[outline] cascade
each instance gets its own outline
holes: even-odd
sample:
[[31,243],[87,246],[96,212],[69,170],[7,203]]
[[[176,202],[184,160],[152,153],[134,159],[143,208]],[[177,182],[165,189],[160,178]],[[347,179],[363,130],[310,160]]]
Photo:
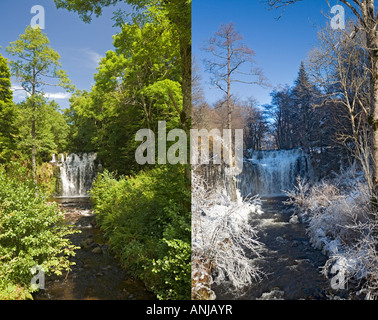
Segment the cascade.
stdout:
[[236,177],[236,185],[243,197],[250,195],[271,196],[285,195],[284,191],[292,190],[296,183],[296,179],[299,175],[303,178],[309,178],[311,169],[309,158],[302,149],[293,149],[291,150],[275,150],[251,151],[248,156],[244,159],[242,173]]
[[97,157],[97,153],[89,153],[75,154],[73,153],[68,155],[60,154],[57,161],[55,154],[53,155],[51,163],[59,167],[61,184],[59,188],[61,192],[61,197],[86,197],[96,175],[96,170],[95,161]]

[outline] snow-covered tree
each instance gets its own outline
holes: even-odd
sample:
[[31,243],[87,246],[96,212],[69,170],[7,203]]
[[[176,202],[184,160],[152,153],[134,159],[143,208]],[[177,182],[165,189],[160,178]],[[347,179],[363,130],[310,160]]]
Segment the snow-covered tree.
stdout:
[[249,223],[249,214],[260,214],[261,207],[258,199],[231,201],[224,190],[210,188],[204,179],[194,167],[192,171],[192,299],[215,299],[216,296],[212,288],[213,283],[223,283],[228,281],[233,289],[238,290],[260,279],[262,272],[252,262],[251,257],[258,256],[262,245],[257,241],[256,231]]

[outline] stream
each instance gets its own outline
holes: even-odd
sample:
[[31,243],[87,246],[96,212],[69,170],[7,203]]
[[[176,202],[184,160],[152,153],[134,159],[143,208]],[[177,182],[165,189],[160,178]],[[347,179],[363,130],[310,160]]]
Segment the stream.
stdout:
[[41,290],[34,295],[34,300],[151,300],[156,298],[152,293],[147,290],[142,282],[138,280],[130,278],[121,267],[118,261],[108,253],[108,249],[101,230],[96,226],[94,214],[88,197],[73,197],[69,198],[59,197],[51,200],[58,202],[61,207],[65,210],[65,219],[68,223],[76,226],[82,232],[70,235],[70,239],[73,244],[81,248],[76,250],[76,255],[70,258],[75,264],[70,272],[65,272],[60,276],[53,275],[45,278],[45,290]]
[[318,250],[312,247],[306,234],[306,225],[302,223],[293,223],[289,222],[292,214],[292,207],[288,206],[283,203],[286,198],[280,197],[262,198],[262,209],[264,213],[260,215],[254,215],[251,219],[251,223],[255,226],[258,231],[259,241],[263,243],[264,247],[259,258],[254,258],[253,262],[265,273],[260,282],[256,282],[252,287],[246,289],[236,296],[232,293],[224,286],[220,286],[215,289],[217,299],[268,300],[276,299],[281,300],[296,300],[300,299],[311,300],[320,300],[329,299],[330,292],[330,281],[323,276],[320,272],[320,268],[325,264],[327,257]]

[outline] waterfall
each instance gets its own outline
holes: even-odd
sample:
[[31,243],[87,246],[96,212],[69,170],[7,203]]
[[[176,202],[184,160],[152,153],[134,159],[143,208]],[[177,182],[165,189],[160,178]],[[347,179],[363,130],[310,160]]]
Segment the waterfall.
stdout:
[[309,177],[310,171],[310,162],[307,155],[300,149],[294,149],[290,150],[278,150],[256,151],[251,151],[249,156],[244,159],[243,170],[241,174],[237,176],[236,183],[238,189],[243,197],[250,195],[254,195],[258,194],[261,196],[284,195],[284,191],[290,190],[295,186],[297,176],[301,176],[302,178]]
[[65,157],[62,153],[58,159],[53,155],[51,163],[59,166],[60,174],[60,185],[59,189],[62,197],[83,197],[88,196],[88,192],[91,187],[96,174],[96,170],[95,161],[97,157],[96,153],[88,153],[76,154],[72,153]]

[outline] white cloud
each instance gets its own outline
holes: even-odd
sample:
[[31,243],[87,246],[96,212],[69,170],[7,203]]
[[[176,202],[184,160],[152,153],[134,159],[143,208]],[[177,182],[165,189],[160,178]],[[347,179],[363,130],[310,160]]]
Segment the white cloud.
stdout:
[[11,90],[14,91],[19,90],[23,90],[22,86],[15,85],[11,87]]
[[22,87],[18,85],[15,85],[11,87],[11,89],[13,92],[13,97],[17,100],[22,100],[26,98],[29,95]]
[[[11,87],[11,89],[13,92],[13,97],[14,97],[16,101],[21,101],[25,99],[29,95],[22,87],[18,85],[15,85]],[[46,98],[57,100],[65,100],[70,98],[71,97],[71,93],[59,92],[47,92],[45,93],[44,94]]]
[[84,62],[86,66],[93,68],[99,67],[98,66],[99,64],[101,59],[104,57],[100,55],[100,54],[91,49],[87,48],[84,48],[80,49],[81,56],[79,60],[81,60],[81,62]]
[[68,99],[72,96],[71,95],[70,93],[64,93],[60,92],[56,93],[47,92],[49,93],[45,93],[45,95],[46,97],[51,99],[60,100]]

